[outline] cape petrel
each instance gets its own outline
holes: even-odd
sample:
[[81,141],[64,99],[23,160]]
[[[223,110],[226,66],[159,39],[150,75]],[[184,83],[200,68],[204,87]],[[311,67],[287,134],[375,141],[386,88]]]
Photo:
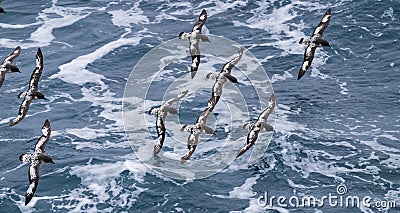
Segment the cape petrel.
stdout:
[[29,162],[30,164],[28,172],[29,184],[25,197],[25,206],[29,203],[33,197],[38,186],[39,178],[39,170],[41,163],[54,163],[51,157],[45,154],[45,147],[48,142],[50,138],[51,130],[50,124],[47,119],[42,127],[42,135],[36,143],[33,153],[19,155],[19,161]]
[[253,146],[257,139],[260,131],[264,128],[266,131],[271,132],[269,131],[274,131],[273,127],[267,123],[267,120],[269,116],[273,111],[275,107],[276,103],[276,99],[274,94],[272,94],[270,98],[268,103],[268,107],[260,114],[256,122],[254,123],[249,123],[244,125],[243,128],[247,129],[251,129],[247,136],[247,143],[238,153],[236,157],[238,157],[245,153],[248,150]]
[[17,47],[16,47],[12,53],[5,58],[3,62],[0,66],[0,87],[1,87],[5,79],[5,77],[6,73],[19,72],[20,74],[20,71],[18,67],[12,64],[15,58],[19,56],[21,52],[21,47],[19,46]]
[[42,53],[40,48],[39,47],[36,56],[36,66],[30,78],[29,87],[27,91],[25,92],[21,92],[18,96],[18,98],[22,98],[24,99],[20,106],[19,110],[18,115],[14,120],[10,122],[9,126],[13,126],[19,123],[26,115],[29,109],[31,103],[33,99],[46,99],[44,95],[39,91],[38,87],[38,83],[42,73],[43,67],[43,58]]
[[215,82],[212,89],[212,97],[214,98],[213,102],[217,103],[219,100],[222,93],[223,86],[227,79],[231,81],[233,83],[239,83],[237,79],[237,78],[231,75],[231,71],[233,67],[237,64],[242,57],[244,49],[242,48],[238,51],[238,55],[236,56],[225,64],[221,70],[220,73],[208,73],[206,76],[207,79],[215,79]]
[[327,27],[329,23],[331,16],[331,9],[329,8],[324,15],[322,19],[318,25],[314,30],[313,35],[309,38],[301,38],[299,42],[300,44],[304,44],[308,46],[307,47],[305,51],[304,56],[303,62],[298,74],[298,81],[302,77],[310,66],[314,58],[315,52],[317,47],[328,46],[330,46],[329,42],[322,37],[324,31]]
[[181,159],[181,163],[183,163],[189,159],[191,157],[195,150],[197,146],[200,133],[204,132],[207,134],[212,134],[215,132],[214,131],[211,127],[207,126],[206,122],[209,115],[212,114],[212,110],[214,109],[216,103],[214,101],[212,97],[208,102],[208,105],[205,110],[202,111],[199,115],[197,119],[195,124],[191,125],[184,125],[181,129],[181,131],[186,131],[190,133],[187,144],[188,151]]
[[154,146],[154,154],[158,154],[162,148],[165,138],[165,134],[166,130],[165,125],[165,119],[169,112],[171,114],[176,114],[178,113],[176,109],[172,107],[172,104],[177,101],[178,101],[187,95],[188,91],[189,90],[184,90],[186,91],[181,92],[178,96],[169,100],[164,103],[158,108],[152,108],[149,110],[149,114],[158,116],[157,117],[156,122],[156,127],[158,135],[158,142],[159,143]]
[[193,79],[196,74],[199,67],[200,61],[200,53],[199,42],[201,41],[206,42],[210,42],[209,38],[206,36],[202,34],[201,30],[207,19],[207,13],[205,9],[203,9],[196,24],[193,27],[192,32],[189,33],[181,32],[178,37],[181,39],[188,39],[189,41],[189,49],[191,56],[192,60],[191,69],[191,78]]

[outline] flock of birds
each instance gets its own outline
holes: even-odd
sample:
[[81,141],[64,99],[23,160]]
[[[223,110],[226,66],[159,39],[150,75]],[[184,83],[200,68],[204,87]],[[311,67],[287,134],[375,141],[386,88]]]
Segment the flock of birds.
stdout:
[[[189,160],[198,145],[199,137],[202,132],[206,134],[214,134],[213,129],[206,125],[207,119],[218,102],[222,94],[223,86],[227,81],[234,83],[239,83],[236,77],[230,74],[232,69],[239,61],[242,57],[244,49],[240,49],[236,57],[233,58],[224,65],[219,73],[208,73],[205,78],[215,80],[212,90],[212,96],[208,101],[208,105],[198,116],[196,122],[192,125],[186,125],[181,128],[182,131],[186,131],[190,133],[187,140],[187,153],[181,159],[181,164]],[[307,45],[304,55],[303,62],[298,74],[298,80],[300,80],[312,63],[317,47],[330,46],[329,42],[322,37],[324,31],[328,26],[331,16],[331,9],[329,8],[326,12],[310,38],[301,38],[299,43]],[[202,34],[202,29],[207,19],[207,12],[203,9],[197,21],[193,27],[191,32],[181,32],[178,37],[181,39],[189,39],[189,51],[192,59],[191,68],[191,78],[193,79],[199,68],[201,55],[199,45],[200,42],[211,42],[207,36]],[[262,112],[254,123],[246,124],[242,127],[250,130],[247,137],[245,146],[238,151],[236,158],[240,156],[250,149],[254,145],[258,138],[259,133],[263,129],[268,132],[273,132],[274,128],[267,123],[267,119],[274,109],[276,105],[276,99],[273,93],[269,99],[267,108]],[[148,114],[157,115],[156,126],[158,137],[158,141],[154,148],[154,155],[157,155],[162,149],[165,139],[166,132],[165,123],[166,116],[169,114],[178,114],[177,109],[173,108],[172,104],[182,99],[188,94],[188,90],[182,92],[175,98],[170,99],[157,108],[151,108]]]
[[[25,196],[25,205],[27,205],[31,200],[37,188],[39,179],[39,168],[41,163],[54,163],[50,157],[46,155],[44,149],[46,145],[50,138],[51,129],[50,122],[46,120],[42,128],[43,135],[37,140],[33,153],[27,154],[23,154],[19,157],[20,161],[29,162],[30,166],[28,172],[28,176],[30,184]],[[24,119],[28,112],[31,103],[33,99],[46,99],[44,95],[39,91],[38,86],[39,80],[41,76],[43,69],[43,56],[40,48],[38,48],[36,56],[36,66],[32,73],[30,78],[28,90],[25,92],[21,92],[17,97],[23,99],[19,109],[18,116],[9,123],[9,126],[13,126],[17,124]],[[11,54],[6,57],[3,62],[0,66],[0,88],[5,80],[6,73],[13,73],[20,72],[19,68],[13,64],[13,61],[20,55],[21,51],[21,47],[17,46]]]
[[[181,164],[189,160],[197,147],[200,134],[203,132],[207,134],[214,134],[213,129],[207,125],[207,119],[218,102],[222,94],[223,85],[228,81],[235,83],[239,83],[236,77],[230,74],[232,69],[239,61],[242,57],[244,49],[240,49],[235,57],[229,61],[224,65],[219,73],[211,73],[207,74],[206,78],[215,80],[212,90],[212,96],[208,101],[208,105],[198,116],[196,122],[192,125],[185,125],[180,130],[190,132],[187,143],[188,152],[181,159]],[[51,157],[45,154],[45,147],[50,138],[51,130],[50,123],[47,119],[42,126],[42,134],[36,143],[33,153],[19,155],[19,160],[30,163],[28,172],[29,184],[25,197],[25,206],[29,203],[34,195],[38,186],[39,176],[39,168],[42,163],[54,163]],[[43,69],[43,56],[40,48],[38,48],[36,56],[36,66],[30,78],[28,90],[19,94],[18,98],[24,99],[19,108],[18,116],[9,123],[9,126],[14,126],[23,120],[27,114],[31,103],[33,99],[46,99],[44,95],[39,90],[38,85]],[[302,77],[311,64],[317,47],[330,46],[329,42],[323,39],[322,35],[329,23],[332,9],[328,9],[310,38],[300,40],[300,43],[308,45],[304,54],[304,60],[298,75],[298,80]],[[205,42],[210,42],[207,36],[202,34],[201,30],[207,19],[207,15],[206,10],[202,10],[198,20],[190,33],[183,32],[179,34],[179,39],[189,39],[189,48],[192,60],[191,69],[191,78],[193,79],[197,72],[200,64],[200,50],[199,45],[200,41]],[[269,100],[267,108],[262,112],[254,123],[245,124],[243,128],[250,130],[247,136],[247,142],[245,146],[237,152],[236,157],[239,157],[252,147],[256,141],[261,130],[264,129],[269,132],[274,131],[273,127],[267,123],[267,119],[274,109],[276,104],[276,99],[273,93]],[[177,110],[171,105],[182,99],[188,94],[188,90],[180,93],[178,96],[167,101],[157,108],[151,108],[148,113],[157,116],[156,125],[158,136],[158,142],[154,147],[154,154],[157,155],[161,150],[163,146],[166,132],[165,123],[166,116],[169,114],[177,114]],[[21,54],[21,47],[17,46],[11,54],[6,57],[0,67],[0,89],[5,79],[6,73],[13,73],[20,72],[19,68],[12,63]],[[4,9],[0,7],[0,13],[5,13]]]
[[[39,171],[41,163],[55,163],[45,152],[45,147],[50,138],[51,130],[50,122],[46,119],[42,128],[42,135],[37,141],[33,152],[28,154],[23,154],[19,156],[19,160],[21,161],[30,163],[28,172],[29,186],[25,195],[25,206],[30,202],[34,195],[38,186],[39,180]],[[43,69],[43,56],[40,48],[38,48],[36,56],[36,66],[30,78],[28,90],[19,94],[17,97],[23,99],[18,112],[18,116],[9,123],[9,126],[14,126],[24,119],[27,114],[33,99],[46,99],[44,95],[39,90],[38,85]],[[14,51],[5,58],[0,66],[0,89],[5,79],[6,73],[21,73],[19,68],[13,64],[14,60],[21,54],[21,47],[19,46],[14,49]],[[5,13],[4,9],[0,7],[0,13]],[[2,0],[0,0],[1,4]]]

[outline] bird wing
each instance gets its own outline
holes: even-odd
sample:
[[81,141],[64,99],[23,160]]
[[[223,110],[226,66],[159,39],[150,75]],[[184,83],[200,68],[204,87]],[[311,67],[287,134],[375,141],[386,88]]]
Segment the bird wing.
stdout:
[[1,87],[5,79],[5,75],[7,71],[5,69],[1,68],[0,69],[0,87]]
[[228,73],[224,73],[224,77],[225,77],[231,81],[233,83],[238,83],[238,82],[237,78]]
[[192,32],[197,31],[199,33],[201,33],[202,28],[205,23],[207,19],[207,13],[205,9],[204,8],[199,16],[199,19],[198,20],[193,27]]
[[38,83],[42,73],[43,67],[43,58],[42,53],[40,48],[39,47],[36,56],[36,66],[31,76],[29,85],[29,89],[39,90],[38,89]]
[[13,126],[19,123],[26,115],[28,111],[33,98],[32,96],[28,95],[26,95],[23,101],[20,106],[19,113],[18,111],[18,116],[11,122],[10,122],[9,126]]
[[48,142],[50,138],[51,130],[50,122],[46,119],[46,120],[43,126],[42,127],[42,135],[38,140],[35,146],[35,152],[45,153],[44,152],[45,147]]
[[238,55],[225,64],[221,70],[221,72],[223,72],[230,73],[232,68],[237,64],[242,57],[244,49],[242,48],[238,51]]
[[163,121],[161,117],[158,116],[157,120],[156,121],[156,126],[158,137],[158,144],[154,146],[154,154],[158,154],[160,151],[163,145],[165,139],[165,135],[166,129]]
[[212,108],[207,107],[205,110],[200,113],[196,121],[196,123],[205,124],[207,119],[210,114],[212,114],[212,110],[211,110]]
[[192,80],[195,76],[198,70],[200,62],[200,55],[192,55],[191,58],[192,56],[191,72],[191,78]]
[[314,30],[313,35],[318,35],[322,36],[324,31],[327,27],[329,23],[331,16],[331,8],[329,8],[325,13],[323,17],[318,25]]
[[[18,45],[10,55],[9,55],[4,59],[4,63],[9,63],[11,64],[14,60],[14,59],[20,55],[21,51],[21,47],[19,46]],[[1,0],[0,2],[1,4]]]
[[305,51],[304,55],[304,59],[301,67],[299,71],[298,77],[298,81],[302,77],[310,66],[313,60],[316,48],[318,47],[314,45],[309,44],[311,45],[308,45]]
[[26,205],[30,202],[34,195],[38,185],[39,177],[39,171],[40,163],[38,160],[38,163],[34,164],[31,163],[28,173],[29,182],[30,184],[26,192],[25,199],[25,205]]
[[213,134],[214,132],[214,130],[210,127],[204,124],[201,125],[202,131],[203,129],[205,133],[208,134]]
[[175,102],[180,100],[188,94],[188,90],[184,90],[186,91],[183,91],[176,97],[170,99],[163,104],[165,106],[170,106]]
[[241,156],[243,154],[247,151],[253,146],[256,141],[258,137],[258,133],[260,132],[256,131],[255,131],[252,129],[248,134],[247,136],[246,145],[240,150],[236,156],[237,157]]
[[198,145],[188,145],[188,151],[181,159],[181,163],[183,163],[189,159],[190,159],[190,158],[194,152],[197,146]]
[[274,93],[273,93],[270,98],[268,103],[268,107],[259,115],[258,121],[262,121],[260,120],[266,121],[271,113],[272,113],[275,107],[276,103],[276,99]]

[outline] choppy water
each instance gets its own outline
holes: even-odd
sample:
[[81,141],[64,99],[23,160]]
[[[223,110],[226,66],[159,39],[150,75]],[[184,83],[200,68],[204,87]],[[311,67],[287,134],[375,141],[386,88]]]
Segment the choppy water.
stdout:
[[[273,212],[398,212],[400,208],[336,208],[328,206],[317,208],[261,208],[256,201],[266,190],[269,195],[289,197],[307,195],[321,196],[336,192],[337,186],[343,184],[348,188],[347,195],[370,196],[375,200],[396,201],[400,207],[400,134],[399,33],[400,5],[399,1],[304,1],[205,1],[201,3],[170,1],[163,3],[156,1],[39,1],[3,1],[1,5],[8,13],[0,15],[0,54],[3,58],[19,44],[24,50],[15,62],[22,69],[22,74],[9,74],[1,89],[0,132],[1,153],[0,174],[0,205],[5,212],[66,212],[70,211],[105,212],[168,212],[224,212],[228,211]],[[204,179],[191,181],[173,180],[157,174],[140,163],[133,153],[124,134],[122,111],[122,100],[126,81],[135,64],[156,45],[176,37],[179,32],[189,30],[203,7],[208,11],[207,30],[211,34],[228,38],[244,46],[259,59],[270,78],[277,97],[276,120],[276,131],[262,159],[255,164],[234,163],[221,172]],[[17,159],[20,154],[31,151],[40,133],[41,125],[47,117],[50,121],[53,129],[51,140],[45,149],[55,160],[55,165],[42,165],[40,183],[34,198],[28,206],[24,207],[24,196],[28,185],[27,172],[28,166]],[[33,102],[27,117],[17,126],[8,127],[8,123],[17,113],[20,102],[15,96],[26,88],[28,79],[35,65],[34,54],[39,46],[44,54],[44,69],[39,88],[50,100]],[[318,49],[312,67],[300,81],[296,80],[305,47],[298,44],[299,38],[309,36],[328,6],[332,8],[332,19],[323,36],[331,42],[332,48]]]

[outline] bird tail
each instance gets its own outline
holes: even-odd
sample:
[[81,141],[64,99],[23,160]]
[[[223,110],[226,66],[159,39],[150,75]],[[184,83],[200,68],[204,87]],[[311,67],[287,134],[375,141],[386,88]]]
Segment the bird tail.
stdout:
[[251,145],[248,144],[242,148],[238,153],[236,156],[236,158],[242,155],[248,150],[250,149]]

